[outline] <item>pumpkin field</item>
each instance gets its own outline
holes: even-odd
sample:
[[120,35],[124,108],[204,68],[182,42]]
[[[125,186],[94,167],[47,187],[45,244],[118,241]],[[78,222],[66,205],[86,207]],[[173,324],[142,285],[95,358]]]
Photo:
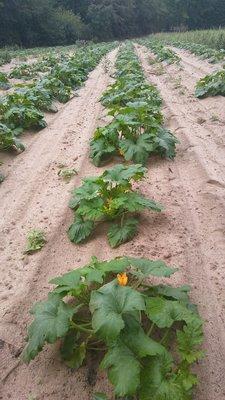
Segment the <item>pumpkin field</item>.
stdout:
[[204,44],[196,35],[153,34],[139,39],[101,43],[86,43],[12,53],[9,59],[0,56],[0,236],[1,283],[0,288],[0,363],[1,377],[0,400],[225,400],[225,337],[224,332],[225,298],[225,237],[225,50],[216,45]]

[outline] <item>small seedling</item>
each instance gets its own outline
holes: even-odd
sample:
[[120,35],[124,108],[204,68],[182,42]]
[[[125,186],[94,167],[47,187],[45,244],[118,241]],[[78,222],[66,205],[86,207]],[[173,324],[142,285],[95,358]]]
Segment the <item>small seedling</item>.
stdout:
[[219,122],[220,120],[218,115],[213,114],[211,117],[211,121],[214,122]]
[[162,64],[158,63],[158,65],[157,63],[154,70],[154,74],[157,76],[163,75],[165,72],[165,70]]
[[173,88],[176,89],[181,88],[182,87],[181,78],[181,77],[176,78],[174,79],[174,83]]
[[45,245],[46,241],[45,234],[43,231],[34,229],[31,231],[30,231],[27,237],[27,247],[25,253],[30,254],[34,253],[34,252],[38,251]]
[[74,169],[60,169],[59,173],[58,171],[58,176],[62,177],[67,183],[69,182],[74,175],[77,175],[77,171]]
[[1,173],[0,174],[0,184],[5,180],[5,176]]

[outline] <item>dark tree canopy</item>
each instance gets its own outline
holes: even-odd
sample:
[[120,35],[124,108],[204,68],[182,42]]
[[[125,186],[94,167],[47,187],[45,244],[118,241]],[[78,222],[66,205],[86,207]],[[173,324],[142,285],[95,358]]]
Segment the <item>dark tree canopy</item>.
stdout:
[[181,28],[194,29],[225,26],[225,0],[219,0],[0,0],[0,46],[15,44],[23,46],[34,46],[70,44],[79,39],[88,39],[103,40],[120,39],[148,34],[152,32],[167,31]]

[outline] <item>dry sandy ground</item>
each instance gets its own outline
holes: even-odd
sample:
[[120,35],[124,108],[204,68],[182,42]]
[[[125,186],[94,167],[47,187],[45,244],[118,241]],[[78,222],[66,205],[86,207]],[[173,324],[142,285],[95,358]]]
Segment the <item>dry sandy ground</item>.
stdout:
[[[111,391],[102,372],[93,388],[88,382],[89,368],[85,367],[75,373],[66,368],[60,361],[56,347],[47,348],[28,367],[19,363],[18,356],[25,342],[26,325],[30,320],[28,312],[33,302],[46,296],[49,287],[48,282],[50,278],[87,263],[92,255],[105,259],[124,254],[165,260],[168,264],[180,266],[180,270],[170,283],[190,283],[193,288],[192,296],[205,320],[206,349],[207,357],[196,367],[202,381],[194,400],[225,400],[224,365],[225,349],[223,313],[225,295],[223,269],[225,254],[224,232],[225,228],[224,211],[225,166],[224,147],[224,98],[208,99],[201,101],[194,99],[192,92],[197,77],[205,74],[206,63],[193,59],[199,69],[184,62],[182,71],[179,66],[165,67],[165,75],[153,75],[154,67],[149,65],[149,52],[139,47],[138,52],[148,78],[158,86],[164,99],[164,110],[167,125],[175,131],[180,140],[177,157],[174,162],[156,159],[150,159],[147,178],[140,186],[140,191],[165,205],[166,209],[161,215],[150,213],[143,214],[138,235],[135,239],[116,250],[109,249],[103,227],[89,243],[79,246],[71,244],[67,238],[66,231],[72,219],[72,214],[67,205],[73,187],[79,185],[82,177],[102,172],[90,163],[88,156],[88,143],[96,126],[105,121],[105,114],[98,100],[110,80],[111,67],[107,73],[104,62],[92,72],[84,88],[79,91],[80,96],[69,102],[50,122],[49,127],[31,138],[27,138],[28,150],[7,163],[8,177],[0,187],[1,199],[0,221],[1,225],[1,275],[2,279],[0,315],[1,319],[0,334],[2,390],[0,398],[16,400],[91,400],[93,391]],[[23,258],[27,232],[32,228],[40,228],[45,230],[49,241],[40,253]],[[57,176],[60,162],[76,169],[78,174],[68,185]],[[175,89],[174,77],[180,75],[185,95],[180,93],[181,88]],[[210,121],[213,114],[219,116],[219,121]],[[116,51],[110,54],[111,63],[115,60]]]

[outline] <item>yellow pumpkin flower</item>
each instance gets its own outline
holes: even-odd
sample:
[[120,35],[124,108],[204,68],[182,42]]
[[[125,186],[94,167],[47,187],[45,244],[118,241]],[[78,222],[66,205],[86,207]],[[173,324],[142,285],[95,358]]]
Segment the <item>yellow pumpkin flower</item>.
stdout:
[[117,277],[118,284],[121,286],[126,286],[128,282],[128,277],[126,273],[121,273],[123,274],[118,274]]

